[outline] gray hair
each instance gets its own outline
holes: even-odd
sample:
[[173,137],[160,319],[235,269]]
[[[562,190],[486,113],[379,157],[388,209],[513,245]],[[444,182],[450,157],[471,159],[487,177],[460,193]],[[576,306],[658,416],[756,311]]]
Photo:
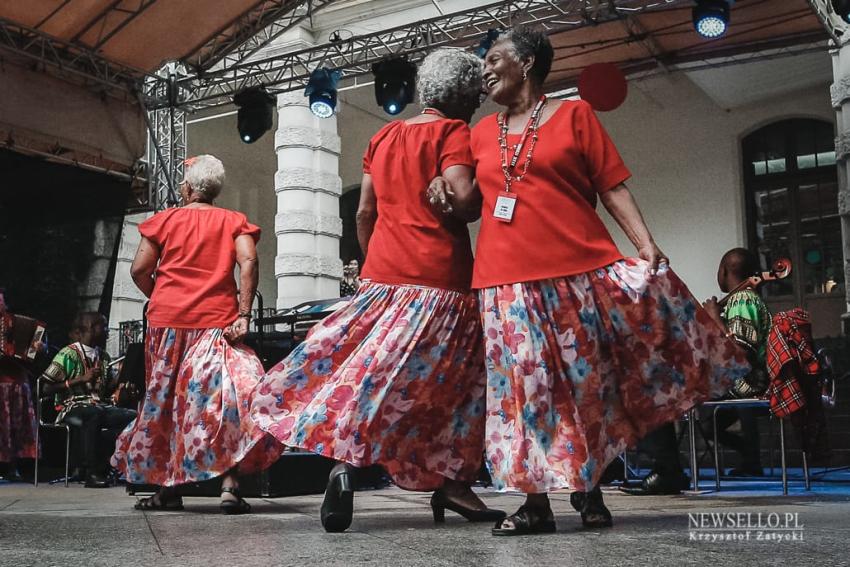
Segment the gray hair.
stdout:
[[459,104],[468,105],[470,100],[478,100],[482,90],[482,77],[483,65],[480,59],[471,53],[455,48],[440,48],[428,55],[419,66],[417,76],[417,89],[421,105],[443,109],[455,107]]
[[184,181],[190,185],[193,190],[201,193],[211,200],[216,198],[220,193],[223,187],[225,179],[225,170],[221,161],[214,156],[206,154],[190,158],[185,161],[184,172]]
[[504,31],[499,34],[497,41],[507,40],[511,43],[516,60],[520,62],[533,57],[534,61],[528,75],[540,85],[544,82],[550,71],[554,56],[553,48],[550,41],[544,32],[530,27],[516,27]]

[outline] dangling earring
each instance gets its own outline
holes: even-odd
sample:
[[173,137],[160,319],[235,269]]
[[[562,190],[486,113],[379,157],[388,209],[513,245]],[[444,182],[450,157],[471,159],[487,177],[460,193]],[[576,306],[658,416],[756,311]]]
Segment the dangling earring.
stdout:
[[525,69],[523,69],[522,76],[522,80],[525,81],[527,80],[527,70]]

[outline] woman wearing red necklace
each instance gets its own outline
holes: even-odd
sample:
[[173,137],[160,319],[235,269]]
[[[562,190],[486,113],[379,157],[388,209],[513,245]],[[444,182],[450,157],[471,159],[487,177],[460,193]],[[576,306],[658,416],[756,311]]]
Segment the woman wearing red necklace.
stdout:
[[352,521],[353,499],[349,466],[382,465],[397,485],[408,490],[435,491],[431,501],[435,521],[441,521],[447,508],[473,521],[496,521],[505,513],[488,509],[470,489],[481,467],[484,444],[484,393],[483,344],[477,302],[470,290],[472,255],[466,222],[433,213],[425,196],[429,181],[440,174],[450,179],[459,195],[466,198],[472,193],[472,160],[467,123],[480,103],[481,60],[460,50],[444,49],[427,56],[418,70],[418,94],[425,109],[418,117],[390,122],[372,138],[365,153],[357,227],[359,241],[366,258],[360,286],[348,305],[318,324],[303,343],[264,377],[254,394],[251,416],[285,445],[300,447],[342,462],[331,472],[321,511],[321,522],[328,532],[345,531]]
[[[496,488],[526,493],[526,502],[516,513],[497,523],[493,535],[516,535],[556,531],[547,492],[573,487],[572,503],[588,528],[613,525],[597,483],[608,462],[651,430],[679,417],[691,406],[723,390],[730,379],[746,373],[745,359],[668,267],[668,261],[654,241],[624,181],[631,175],[587,102],[547,100],[542,87],[551,65],[554,51],[544,33],[521,28],[500,35],[486,55],[483,79],[490,97],[506,110],[482,119],[472,131],[471,144],[483,203],[472,286],[479,291],[488,371],[486,444]],[[627,258],[618,250],[595,209],[599,199],[636,247],[639,258]],[[457,195],[451,201],[460,214],[478,205]],[[443,200],[439,181],[428,189],[433,201]]]

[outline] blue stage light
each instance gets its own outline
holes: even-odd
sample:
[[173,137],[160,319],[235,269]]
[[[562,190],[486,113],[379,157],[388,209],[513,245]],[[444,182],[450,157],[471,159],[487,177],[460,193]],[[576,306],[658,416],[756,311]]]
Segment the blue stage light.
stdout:
[[375,94],[376,102],[387,114],[396,115],[403,111],[407,104],[413,101],[415,88],[416,65],[402,57],[396,57],[373,64],[372,69],[375,79]]
[[305,96],[309,97],[310,110],[319,118],[328,118],[333,116],[337,102],[337,83],[341,75],[340,70],[333,70],[326,68],[319,68],[312,72],[305,91]]
[[697,32],[704,37],[711,39],[720,37],[726,33],[730,19],[730,0],[697,0],[696,6],[693,9],[692,13],[694,26]]

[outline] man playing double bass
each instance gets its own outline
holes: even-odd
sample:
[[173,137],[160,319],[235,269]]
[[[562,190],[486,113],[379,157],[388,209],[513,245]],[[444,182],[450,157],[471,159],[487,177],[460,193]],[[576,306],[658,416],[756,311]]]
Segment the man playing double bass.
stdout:
[[[101,488],[109,486],[106,474],[108,467],[108,459],[112,452],[115,438],[137,416],[135,411],[117,407],[112,403],[111,394],[116,390],[117,380],[109,378],[109,355],[104,351],[107,323],[105,317],[97,312],[79,313],[73,324],[71,334],[77,341],[63,348],[54,358],[42,377],[48,384],[44,393],[55,394],[59,413],[55,422],[70,424],[79,435],[86,472],[86,488]],[[108,429],[110,442],[102,442],[102,429]]]
[[[750,251],[743,248],[734,248],[725,253],[720,262],[717,278],[720,289],[729,295],[720,301],[714,296],[703,304],[706,310],[746,351],[754,370],[733,384],[728,394],[729,398],[751,398],[761,396],[768,387],[768,378],[765,368],[766,344],[771,323],[771,313],[756,290],[741,285],[751,276],[759,271],[758,258]],[[680,464],[675,428],[672,423],[663,426],[641,440],[645,450],[653,460],[653,468],[638,487],[621,489],[627,494],[638,495],[677,494],[688,487],[689,481]],[[759,437],[755,410],[751,408],[737,408],[717,413],[718,442],[735,450],[739,455],[739,466],[730,471],[731,476],[761,476]],[[741,436],[726,430],[739,420],[741,421]]]

